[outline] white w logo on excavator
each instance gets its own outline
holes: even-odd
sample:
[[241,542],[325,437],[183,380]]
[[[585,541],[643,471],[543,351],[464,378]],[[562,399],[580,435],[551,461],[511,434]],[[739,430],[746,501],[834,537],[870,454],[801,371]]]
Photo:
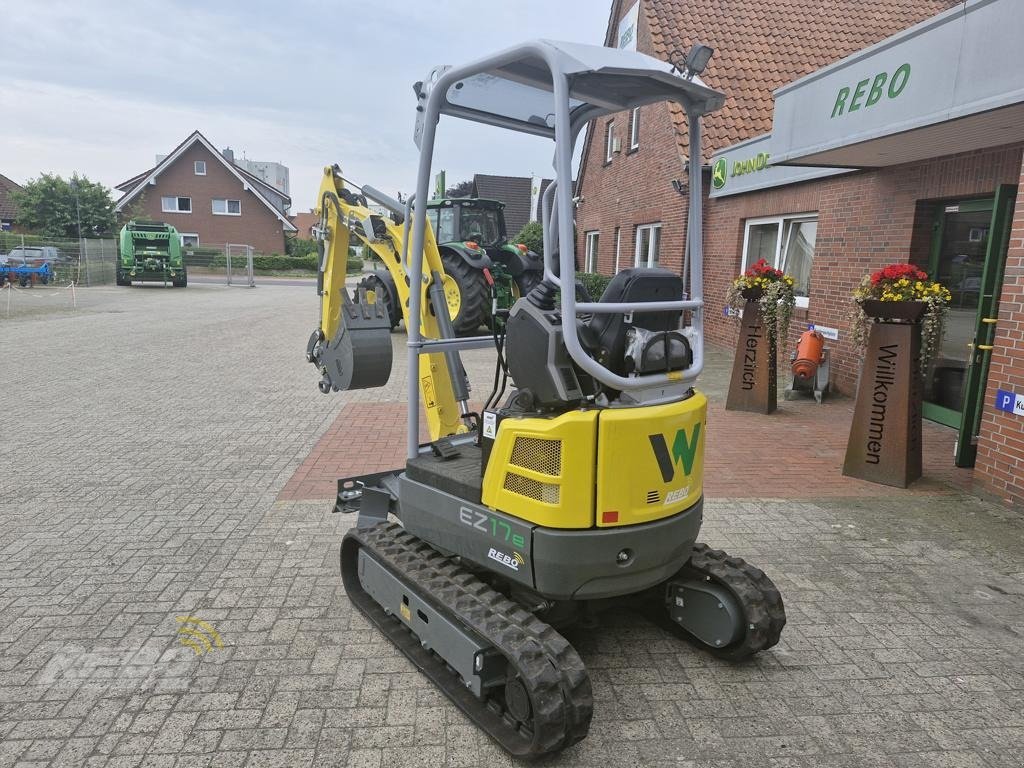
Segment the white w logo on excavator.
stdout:
[[665,484],[671,482],[675,475],[675,465],[680,464],[686,476],[691,474],[699,442],[701,427],[701,423],[697,422],[693,427],[692,435],[688,437],[685,427],[680,429],[676,432],[670,456],[665,436],[660,433],[649,435],[649,439]]

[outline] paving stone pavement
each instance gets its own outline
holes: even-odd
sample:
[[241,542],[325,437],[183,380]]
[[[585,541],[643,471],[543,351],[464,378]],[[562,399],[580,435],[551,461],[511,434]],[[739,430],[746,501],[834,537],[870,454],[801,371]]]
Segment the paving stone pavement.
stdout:
[[[0,430],[0,766],[500,766],[512,763],[439,694],[350,607],[337,576],[337,545],[350,520],[329,514],[327,500],[279,501],[278,495],[346,404],[394,398],[385,392],[323,397],[302,352],[317,315],[310,289],[276,286],[250,290],[198,284],[180,292],[155,288],[93,289],[82,311],[0,320],[0,387],[8,403]],[[700,653],[627,613],[609,614],[598,631],[570,634],[594,678],[595,716],[590,737],[548,765],[812,768],[816,766],[974,766],[1004,768],[1024,766],[1024,523],[1020,516],[961,493],[790,500],[708,498],[704,539],[763,567],[783,591],[790,621],[778,646],[748,663],[731,666]],[[179,642],[179,616],[200,618],[216,628],[225,646],[198,656]],[[764,472],[776,456],[763,456],[750,473]],[[482,362],[470,360],[471,375],[486,375]]]

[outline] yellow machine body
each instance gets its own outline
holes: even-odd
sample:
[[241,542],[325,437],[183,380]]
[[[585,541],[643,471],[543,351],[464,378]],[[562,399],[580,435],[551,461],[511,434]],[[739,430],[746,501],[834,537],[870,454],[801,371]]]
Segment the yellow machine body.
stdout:
[[707,401],[703,394],[696,393],[688,399],[662,405],[623,408],[576,410],[548,418],[508,418],[500,420],[483,479],[481,502],[494,509],[544,527],[570,529],[623,526],[653,521],[672,516],[696,503],[702,495],[702,484]]

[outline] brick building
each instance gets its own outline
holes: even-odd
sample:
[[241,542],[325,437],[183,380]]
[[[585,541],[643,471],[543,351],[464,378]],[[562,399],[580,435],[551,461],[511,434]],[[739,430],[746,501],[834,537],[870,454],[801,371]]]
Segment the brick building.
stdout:
[[[643,0],[635,6],[613,2],[606,45],[632,39],[640,51],[673,61],[698,40],[718,49],[702,79],[728,96],[726,107],[706,120],[705,274],[706,330],[710,340],[732,345],[737,326],[723,314],[727,284],[744,268],[761,256],[798,277],[799,299],[792,335],[813,323],[831,336],[833,387],[853,394],[861,361],[850,341],[851,294],[863,275],[892,262],[914,262],[952,289],[954,297],[942,350],[926,376],[924,416],[958,430],[957,466],[977,465],[976,479],[1009,502],[1024,502],[1024,204],[1015,202],[1024,151],[1024,65],[1017,48],[1024,24],[1012,0],[881,2],[793,2],[781,4],[722,3]],[[661,105],[604,119],[589,129],[578,188],[578,250],[588,267],[608,273],[633,264],[681,267],[683,258],[686,160],[679,147],[682,118]],[[1017,395],[1022,413],[1010,412]]]
[[17,216],[17,209],[10,197],[10,192],[21,191],[23,188],[15,182],[0,174],[0,231],[8,231],[12,229],[15,223]]
[[197,130],[153,167],[116,186],[123,194],[116,204],[115,210],[122,218],[137,217],[168,222],[179,231],[185,244],[222,247],[228,244],[250,245],[259,253],[285,253],[285,234],[298,231],[287,215],[292,200],[287,194],[235,164],[221,153]]

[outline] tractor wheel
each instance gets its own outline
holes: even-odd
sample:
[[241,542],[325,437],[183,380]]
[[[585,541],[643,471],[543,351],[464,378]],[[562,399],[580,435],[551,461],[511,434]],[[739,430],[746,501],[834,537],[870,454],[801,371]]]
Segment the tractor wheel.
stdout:
[[517,299],[525,296],[543,280],[543,272],[539,271],[525,271],[517,278],[515,278],[515,284],[518,292]]
[[117,269],[115,275],[115,281],[117,286],[131,286],[131,281],[125,272],[120,269]]
[[445,285],[445,291],[454,330],[457,336],[472,336],[484,322],[489,302],[489,291],[483,272],[472,267],[458,254],[450,252],[442,252],[442,259],[445,272],[454,285]]
[[401,309],[394,305],[391,292],[382,279],[376,275],[371,274],[364,278],[358,283],[355,295],[355,302],[359,301],[359,289],[365,289],[369,301],[382,301],[388,314],[391,332],[396,329],[402,317]]
[[183,288],[187,286],[187,274],[183,273],[180,277],[172,280],[172,287],[177,288]]
[[19,276],[19,286],[23,288],[29,286],[30,280],[28,276]]

